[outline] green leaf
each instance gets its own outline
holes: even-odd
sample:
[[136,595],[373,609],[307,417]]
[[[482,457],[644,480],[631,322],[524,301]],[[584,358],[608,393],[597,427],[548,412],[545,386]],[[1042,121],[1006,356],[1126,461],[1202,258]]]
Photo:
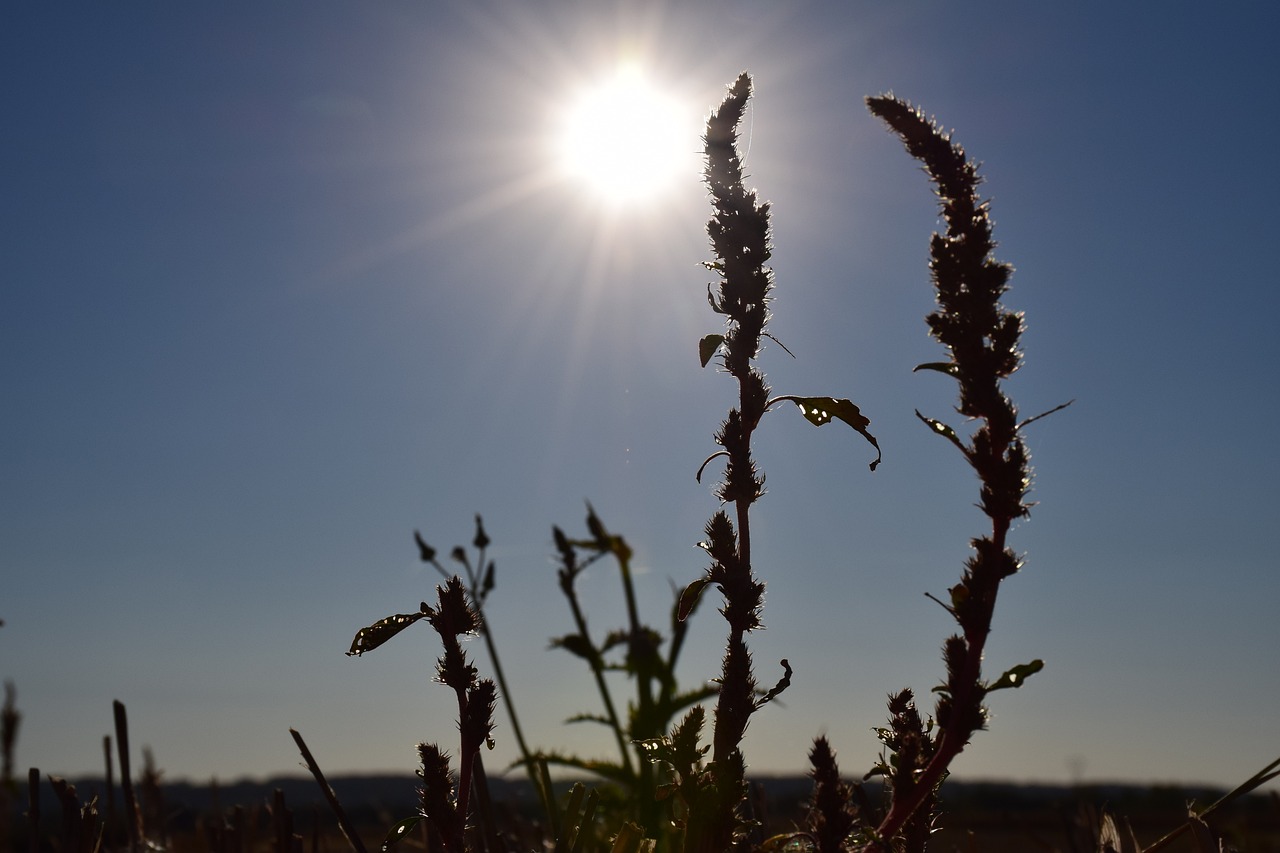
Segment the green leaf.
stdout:
[[[630,785],[635,783],[635,774],[627,772],[626,768],[616,762],[604,760],[591,760],[556,752],[543,752],[532,756],[533,760],[559,766],[584,770],[610,780]],[[508,766],[515,767],[526,765],[525,759],[518,759]]]
[[940,372],[953,377],[957,376],[959,372],[959,367],[957,364],[948,362],[934,362],[921,364],[913,368],[913,372],[924,370],[931,370]]
[[962,442],[954,429],[940,421],[923,416],[918,410],[915,413],[917,417],[927,425],[937,434],[949,440],[958,448],[967,455],[967,449]]
[[799,407],[804,417],[816,426],[820,427],[835,419],[841,420],[858,432],[877,450],[877,457],[870,465],[870,470],[875,471],[881,460],[881,451],[877,440],[867,429],[871,421],[861,413],[859,408],[848,399],[825,397],[801,397],[788,395],[776,398],[765,405],[766,409],[775,402],[786,400],[793,402]]
[[631,638],[630,632],[624,629],[616,629],[607,633],[600,648],[602,654],[621,646],[625,646]]
[[428,615],[425,609],[416,613],[410,614],[397,614],[386,618],[358,631],[354,638],[350,648],[346,653],[349,656],[359,656],[378,647],[412,624]]
[[701,365],[704,369],[725,341],[724,336],[719,334],[711,334],[702,338],[699,343],[699,354]]
[[1043,669],[1044,664],[1042,660],[1036,659],[1028,663],[1016,666],[1003,673],[1001,677],[986,687],[986,693],[1000,689],[1021,687],[1027,677]]
[[682,621],[686,620],[696,607],[704,590],[711,582],[709,578],[702,578],[692,582],[680,594],[677,607],[677,618]]
[[426,817],[419,815],[405,819],[393,827],[388,833],[381,847],[381,849],[384,853],[393,845],[399,842],[415,828]]
[[592,645],[588,639],[581,634],[572,634],[552,639],[550,643],[552,648],[562,648],[577,656],[594,663],[598,658],[598,652]]

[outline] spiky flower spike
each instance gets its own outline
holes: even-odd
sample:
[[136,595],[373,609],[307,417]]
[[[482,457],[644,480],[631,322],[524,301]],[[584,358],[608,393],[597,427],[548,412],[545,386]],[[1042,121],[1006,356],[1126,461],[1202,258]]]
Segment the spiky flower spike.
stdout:
[[745,72],[733,83],[719,109],[709,116],[705,139],[705,177],[715,211],[706,228],[717,260],[706,265],[720,277],[717,291],[708,286],[708,300],[713,310],[726,318],[726,334],[714,336],[727,371],[738,381],[739,405],[729,411],[715,438],[728,462],[716,494],[735,506],[737,527],[724,511],[717,512],[707,526],[705,547],[713,561],[697,590],[714,583],[724,595],[723,613],[730,627],[715,713],[711,769],[712,785],[708,793],[716,803],[711,820],[690,826],[685,849],[727,851],[741,841],[744,824],[739,810],[745,795],[745,765],[739,748],[750,716],[756,708],[756,683],[744,634],[759,627],[764,587],[753,575],[751,566],[749,506],[763,494],[763,481],[751,456],[750,439],[766,408],[769,390],[763,375],[754,365],[768,318],[767,301],[774,282],[770,268],[769,207],[744,187],[742,167],[736,148],[739,124],[751,93],[751,80]]
[[432,743],[419,743],[417,747],[421,766],[417,772],[422,781],[419,791],[421,817],[425,819],[436,844],[445,851],[464,851],[464,818],[458,812],[449,765],[449,756]]
[[470,791],[477,754],[481,745],[493,746],[490,737],[493,727],[492,717],[496,701],[496,689],[491,679],[478,679],[476,667],[467,659],[458,638],[478,632],[481,627],[480,617],[470,603],[460,578],[452,576],[443,587],[437,586],[438,603],[434,609],[423,604],[422,611],[441,638],[444,652],[437,662],[437,679],[454,690],[458,700],[460,740],[457,812],[463,821],[467,818]]
[[811,768],[810,775],[815,783],[807,809],[806,820],[809,835],[818,853],[844,853],[846,841],[860,824],[859,809],[854,799],[857,788],[842,780],[834,752],[826,738],[821,735],[815,739],[809,755]]
[[950,603],[943,605],[958,623],[962,632],[945,643],[946,682],[937,688],[937,733],[929,736],[910,705],[910,694],[900,694],[892,704],[892,745],[899,759],[914,765],[913,776],[900,778],[889,811],[877,829],[880,839],[899,837],[909,825],[922,826],[927,815],[913,816],[922,805],[929,805],[950,764],[987,720],[983,700],[991,690],[1018,685],[1043,665],[1039,660],[1011,669],[993,683],[983,682],[981,664],[1000,581],[1018,570],[1020,561],[1005,544],[1011,521],[1028,514],[1027,494],[1031,479],[1027,451],[1020,435],[1016,408],[1003,391],[1000,383],[1020,366],[1021,315],[1007,310],[999,303],[1013,270],[990,256],[994,248],[988,204],[978,197],[978,170],[960,147],[918,110],[891,95],[867,98],[868,108],[902,138],[910,154],[920,160],[936,185],[948,231],[931,238],[931,268],[938,308],[926,318],[933,336],[949,350],[950,361],[917,367],[943,372],[959,382],[959,414],[980,423],[967,442],[945,423],[916,414],[931,429],[957,446],[981,479],[981,508],[991,520],[991,534],[973,540],[974,553],[968,561],[961,582],[950,590]]

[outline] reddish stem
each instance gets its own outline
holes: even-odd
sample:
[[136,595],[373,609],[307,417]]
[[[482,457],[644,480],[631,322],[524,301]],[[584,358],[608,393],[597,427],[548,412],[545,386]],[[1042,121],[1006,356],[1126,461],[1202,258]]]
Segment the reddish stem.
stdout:
[[[964,750],[972,733],[961,726],[952,726],[943,730],[933,756],[906,797],[894,796],[888,812],[875,830],[880,839],[890,839],[899,833],[917,810],[938,786],[952,761]],[[968,711],[981,703],[983,696],[981,685],[981,666],[986,639],[989,635],[999,583],[998,577],[993,577],[990,595],[982,597],[985,603],[976,632],[966,632],[967,652],[957,693],[953,698],[953,720],[973,719]],[[993,520],[993,540],[996,553],[1004,551],[1010,519]],[[880,853],[886,849],[881,842],[873,842],[862,849],[866,853]]]

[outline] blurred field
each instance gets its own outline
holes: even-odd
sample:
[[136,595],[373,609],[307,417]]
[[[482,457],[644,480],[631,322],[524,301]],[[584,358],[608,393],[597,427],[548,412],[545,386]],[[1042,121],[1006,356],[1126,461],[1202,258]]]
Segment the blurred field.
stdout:
[[[1209,789],[1168,786],[1091,785],[1067,786],[951,781],[944,786],[943,811],[931,850],[946,851],[1091,853],[1101,809],[1130,820],[1140,844],[1148,845],[1181,823],[1189,801],[1204,806],[1223,792]],[[313,779],[294,777],[226,785],[167,784],[142,799],[153,832],[172,851],[231,851],[235,853],[279,850],[273,803],[278,795],[287,807],[292,833],[301,839],[301,850],[335,853],[350,850]],[[417,779],[411,776],[338,777],[330,781],[369,850],[379,850],[389,827],[414,813]],[[1252,796],[1233,806],[1215,826],[1242,852],[1280,853],[1280,795],[1273,791]],[[539,809],[527,784],[498,778],[491,780],[495,801],[519,850],[538,850],[543,828],[533,820]],[[770,834],[791,831],[810,789],[807,777],[762,779],[757,785],[756,807]],[[109,849],[123,849],[120,791],[108,792],[102,780],[84,779],[74,783],[82,803],[97,798],[97,807],[107,819]],[[40,791],[40,850],[64,850],[66,818],[46,778]],[[9,850],[31,850],[25,792],[19,791],[9,808]],[[1166,849],[1191,853],[1197,848],[1187,838]],[[422,850],[419,840],[409,836],[397,850]]]

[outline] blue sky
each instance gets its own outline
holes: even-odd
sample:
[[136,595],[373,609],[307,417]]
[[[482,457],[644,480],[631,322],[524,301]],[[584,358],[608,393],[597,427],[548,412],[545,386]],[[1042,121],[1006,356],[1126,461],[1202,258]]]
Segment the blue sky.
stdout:
[[[453,741],[453,697],[429,679],[437,649],[425,627],[360,660],[342,655],[358,627],[431,598],[436,575],[417,561],[413,530],[444,550],[471,539],[474,512],[484,513],[499,576],[488,614],[531,742],[607,756],[605,736],[559,720],[595,708],[586,669],[545,643],[571,626],[555,586],[550,525],[581,532],[586,501],[636,549],[642,610],[662,625],[672,588],[702,573],[701,529],[718,502],[693,476],[732,397],[729,378],[697,366],[697,339],[720,328],[705,302],[707,202],[691,155],[686,180],[645,203],[611,208],[551,167],[554,120],[578,89],[633,60],[686,108],[693,156],[701,121],[742,69],[755,76],[746,169],[774,210],[775,336],[761,361],[777,393],[849,396],[868,414],[885,454],[877,472],[860,437],[777,412],[756,435],[769,492],[755,512],[755,562],[768,587],[764,631],[752,639],[762,681],[785,656],[796,669],[791,690],[754,718],[745,748],[753,772],[800,772],[812,736],[827,733],[850,774],[871,766],[887,693],[937,684],[948,616],[923,593],[944,594],[982,527],[970,470],[912,414],[949,415],[950,382],[910,368],[941,356],[922,322],[933,301],[925,264],[936,204],[919,168],[863,108],[862,97],[891,90],[933,113],[984,166],[1002,258],[1016,266],[1007,305],[1027,313],[1026,364],[1009,389],[1025,414],[1077,401],[1029,430],[1039,505],[1011,537],[1027,567],[1005,584],[987,657],[991,672],[1037,657],[1047,665],[1024,689],[992,696],[993,721],[954,766],[963,778],[1240,781],[1280,753],[1274,626],[1280,576],[1272,535],[1277,521],[1274,217],[1280,179],[1265,163],[1280,113],[1271,5],[944,3],[325,3],[301,5],[8,5],[0,15],[0,390],[1,676],[14,682],[23,715],[17,766],[70,775],[99,771],[114,698],[128,705],[135,744],[149,744],[169,778],[226,779],[301,771],[288,728],[298,727],[327,771],[412,771],[417,740]],[[709,607],[697,616],[681,677],[691,685],[717,675],[724,624]],[[622,624],[617,577],[601,564],[583,583],[594,629]],[[491,767],[515,755],[504,719]]]

